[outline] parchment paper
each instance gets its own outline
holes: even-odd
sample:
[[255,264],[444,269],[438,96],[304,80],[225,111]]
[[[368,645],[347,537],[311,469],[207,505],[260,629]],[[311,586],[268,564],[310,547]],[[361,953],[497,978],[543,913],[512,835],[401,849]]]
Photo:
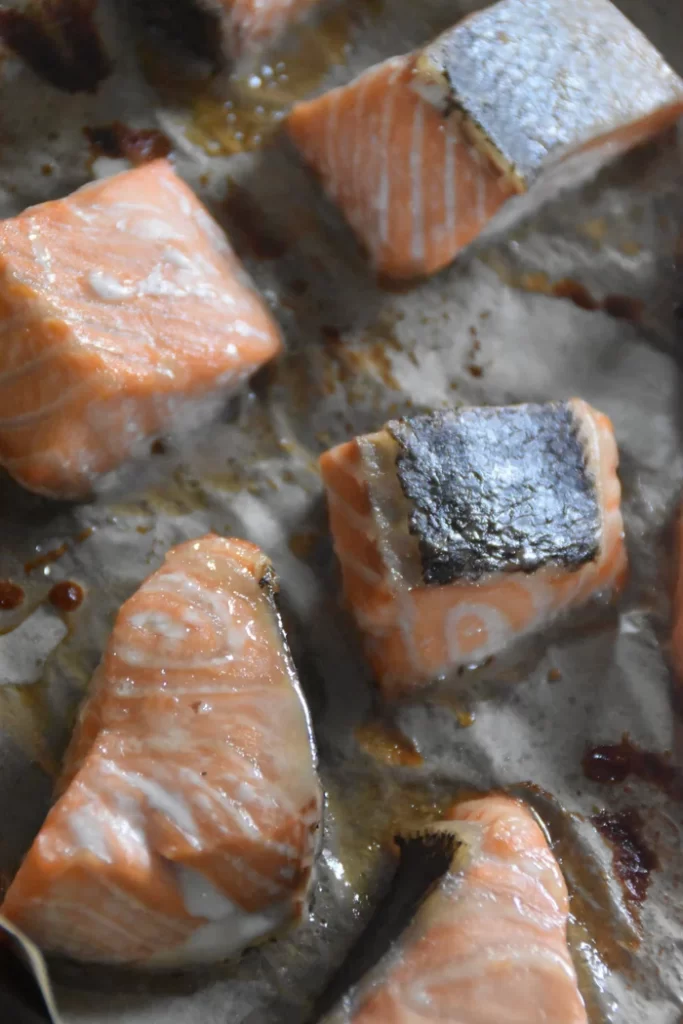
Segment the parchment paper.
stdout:
[[[117,68],[95,96],[68,96],[43,84],[15,58],[3,59],[0,103],[0,214],[67,192],[119,163],[92,159],[82,128],[120,120],[133,127],[159,127],[172,138],[176,166],[224,223],[227,176],[247,189],[282,245],[277,259],[257,259],[242,239],[244,259],[285,330],[289,353],[227,407],[220,422],[197,435],[177,438],[120,482],[119,490],[86,506],[64,507],[27,495],[5,478],[0,481],[0,577],[20,581],[28,597],[19,610],[0,617],[0,869],[9,877],[42,821],[76,706],[101,653],[116,610],[175,542],[212,530],[246,537],[266,548],[282,577],[286,622],[315,723],[329,803],[313,915],[294,935],[247,954],[240,963],[194,974],[154,977],[54,964],[58,1003],[68,1024],[272,1024],[302,1020],[306,1005],[370,912],[387,874],[386,841],[396,827],[434,817],[461,789],[511,787],[531,801],[548,825],[573,893],[572,944],[592,1022],[675,1024],[683,1019],[683,808],[656,788],[633,778],[615,787],[588,782],[581,773],[582,754],[593,744],[618,742],[625,731],[647,750],[682,752],[666,652],[671,552],[668,533],[683,480],[681,391],[675,310],[683,291],[674,263],[683,230],[683,153],[674,135],[624,159],[577,194],[564,195],[507,238],[488,240],[420,288],[398,294],[377,288],[348,231],[282,138],[254,152],[210,155],[192,140],[191,100],[171,98],[142,75],[138,34],[125,12],[100,4],[101,26]],[[632,567],[630,583],[618,607],[559,626],[533,644],[521,663],[499,662],[463,678],[450,702],[423,700],[393,710],[392,719],[424,758],[423,767],[386,766],[362,750],[356,728],[380,713],[353,625],[342,608],[315,460],[321,449],[410,409],[559,398],[578,394],[612,417],[620,447],[625,516]],[[381,58],[413,48],[480,4],[442,0],[354,3],[342,58],[312,88],[323,90]],[[601,809],[640,811],[646,843],[659,858],[646,901],[637,912],[626,904],[612,869],[612,850],[590,823],[590,815]],[[683,73],[683,6],[666,0],[623,0],[620,4]],[[644,303],[638,325],[540,293],[562,277],[581,281],[598,301],[616,293]],[[58,579],[75,579],[87,589],[86,601],[64,628],[44,597]],[[59,557],[25,571],[24,564],[64,547]],[[37,635],[47,648],[27,657]]]

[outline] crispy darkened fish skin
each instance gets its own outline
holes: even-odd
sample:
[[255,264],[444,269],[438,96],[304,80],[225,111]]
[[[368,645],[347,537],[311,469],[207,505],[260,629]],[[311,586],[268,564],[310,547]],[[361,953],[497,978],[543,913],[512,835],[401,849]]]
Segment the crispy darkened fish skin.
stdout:
[[396,468],[404,494],[413,503],[409,529],[419,540],[424,580],[428,584],[446,584],[458,579],[476,579],[486,573],[506,570],[532,572],[550,563],[577,569],[598,555],[601,518],[595,480],[586,467],[586,453],[572,405],[560,402],[497,408],[439,412],[393,422],[386,426],[401,446]]
[[683,102],[683,81],[667,64],[652,44],[609,0],[504,0],[462,21],[425,48],[418,59],[415,87],[445,112],[457,111],[482,149],[514,180],[521,191],[527,188],[547,165],[569,152],[655,116],[660,117],[667,107]]

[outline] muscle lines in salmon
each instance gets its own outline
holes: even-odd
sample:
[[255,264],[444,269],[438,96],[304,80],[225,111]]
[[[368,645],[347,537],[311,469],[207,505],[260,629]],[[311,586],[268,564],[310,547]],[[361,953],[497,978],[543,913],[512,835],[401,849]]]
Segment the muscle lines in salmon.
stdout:
[[338,1009],[326,1017],[324,1024],[417,1024],[433,1020],[445,1024],[547,1024],[587,1024],[587,1017],[567,943],[568,897],[563,875],[542,833],[529,811],[517,801],[503,796],[489,796],[457,804],[444,821],[431,828],[451,832],[459,842],[449,874],[423,905],[392,951]]
[[0,311],[3,342],[0,346],[0,463],[26,488],[57,498],[77,499],[89,495],[97,478],[117,468],[128,457],[145,448],[150,436],[175,426],[182,417],[205,409],[209,398],[219,400],[280,350],[280,333],[215,221],[164,159],[87,186],[63,200],[44,203],[0,224]]
[[445,676],[457,668],[500,653],[518,637],[540,628],[565,609],[621,585],[626,571],[617,450],[610,421],[578,398],[568,402],[442,412],[390,423],[379,433],[357,438],[322,455],[321,469],[328,497],[330,522],[348,601],[364,635],[368,655],[386,695],[394,695]]
[[321,802],[310,723],[273,599],[278,585],[269,560],[253,544],[210,536],[171,549],[164,564],[122,608],[70,745],[57,800],[9,890],[2,911],[44,949],[81,960],[144,965],[181,965],[223,959],[300,919],[305,906],[317,844]]
[[[539,0],[504,0],[468,17],[422,51],[385,61],[345,86],[294,107],[288,122],[290,135],[348,221],[381,274],[401,279],[430,274],[447,264],[489,225],[501,228],[558,189],[590,175],[608,160],[674,122],[683,112],[683,83],[646,39],[608,0]],[[545,181],[524,200],[507,203],[515,194],[529,191],[541,176]]]

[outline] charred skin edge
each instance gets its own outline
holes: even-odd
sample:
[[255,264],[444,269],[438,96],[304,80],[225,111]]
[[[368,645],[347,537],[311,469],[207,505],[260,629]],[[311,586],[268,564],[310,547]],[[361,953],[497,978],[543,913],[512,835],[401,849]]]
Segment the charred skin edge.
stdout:
[[[385,426],[400,446],[395,468],[403,493],[412,505],[408,529],[418,539],[425,585],[445,585],[460,580],[476,581],[487,573],[519,571],[531,574],[552,563],[575,571],[599,556],[601,515],[596,483],[586,461],[586,451],[579,435],[581,426],[568,402],[441,412],[391,422]],[[458,440],[460,423],[467,417],[499,418],[499,436],[491,438],[492,446],[507,440],[508,450],[519,440],[519,424],[509,422],[515,415],[540,428],[530,439],[537,450],[509,451],[501,456],[503,461],[518,457],[532,470],[520,484],[520,499],[528,501],[537,485],[554,479],[563,490],[558,493],[554,511],[564,515],[561,524],[566,530],[575,529],[559,548],[557,542],[557,519],[543,521],[543,509],[537,505],[531,524],[513,531],[511,524],[503,524],[498,531],[490,527],[507,511],[487,485],[491,478],[474,472],[466,452],[455,452],[451,443],[447,452],[439,452],[450,435],[452,441]],[[464,542],[457,551],[448,539],[455,528]],[[438,480],[429,469],[430,461],[439,467]],[[534,557],[522,556],[521,549],[530,547]],[[450,488],[450,495],[444,495],[444,477]],[[544,442],[553,444],[552,453],[543,448]],[[566,521],[569,509],[573,512],[571,523]]]
[[20,58],[41,78],[60,90],[72,93],[95,92],[99,84],[112,73],[113,64],[106,51],[94,21],[96,0],[34,0],[24,11],[0,8],[0,37],[7,47]]
[[225,57],[222,41],[222,28],[219,14],[197,0],[135,0],[135,9],[142,21],[148,28],[161,34],[164,38],[190,52],[193,56],[206,60],[216,67],[224,63]]
[[457,98],[454,86],[445,61],[436,62],[433,54],[420,53],[416,59],[414,69],[415,81],[424,88],[415,90],[426,98],[433,89],[439,91],[438,106],[444,119],[456,122],[464,138],[480,152],[499,173],[504,180],[519,194],[527,192],[532,182],[521,173],[506,157],[483,127]]
[[348,994],[362,981],[366,974],[379,963],[410,924],[422,903],[427,899],[448,872],[463,845],[453,832],[445,827],[425,830],[404,836],[398,835],[393,838],[399,852],[399,861],[388,891],[379,904],[371,920],[315,1002],[305,1024],[317,1024]]

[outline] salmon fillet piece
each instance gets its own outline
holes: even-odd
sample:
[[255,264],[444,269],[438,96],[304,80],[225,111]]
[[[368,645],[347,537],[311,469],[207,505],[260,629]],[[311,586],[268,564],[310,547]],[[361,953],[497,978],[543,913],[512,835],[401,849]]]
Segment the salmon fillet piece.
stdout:
[[8,891],[1,912],[45,950],[85,961],[142,965],[181,965],[223,959],[301,919],[312,878],[322,800],[310,721],[275,605],[277,581],[268,558],[253,544],[210,535],[171,549],[164,563],[123,606],[81,712],[67,755],[57,800]]
[[324,453],[320,461],[335,548],[341,565],[345,594],[363,635],[368,656],[386,696],[394,696],[450,675],[461,666],[480,663],[510,646],[518,638],[544,626],[565,609],[622,586],[626,570],[617,449],[610,420],[578,398],[565,402],[442,412],[391,422],[376,434],[359,437]]
[[501,230],[557,192],[592,175],[609,160],[674,123],[683,112],[683,82],[650,43],[609,0],[538,0],[504,0],[464,19],[423,50],[378,64],[349,84],[294,107],[288,121],[290,136],[344,214],[380,274],[397,279],[428,275],[447,265],[485,229]]
[[326,1024],[423,1024],[427,1021],[455,1024],[586,1024],[587,1017],[567,942],[569,906],[565,880],[540,828],[527,808],[506,796],[487,796],[456,805],[445,819],[428,830],[452,832],[460,842],[449,873],[424,903],[393,949],[339,1009],[325,1018]]
[[116,469],[126,458],[145,450],[150,437],[207,408],[209,398],[220,400],[281,349],[280,333],[216,223],[166,160],[160,160],[86,186],[64,199],[40,205],[0,224],[0,309],[3,343],[0,347],[0,463],[26,488],[55,498],[80,500],[91,492],[98,477]]
[[320,5],[321,0],[183,0],[186,5],[197,3],[199,8],[206,12],[214,24],[214,30],[221,35],[224,51],[231,58],[238,59],[246,55],[255,54],[273,44],[293,24],[301,20],[316,7]]

